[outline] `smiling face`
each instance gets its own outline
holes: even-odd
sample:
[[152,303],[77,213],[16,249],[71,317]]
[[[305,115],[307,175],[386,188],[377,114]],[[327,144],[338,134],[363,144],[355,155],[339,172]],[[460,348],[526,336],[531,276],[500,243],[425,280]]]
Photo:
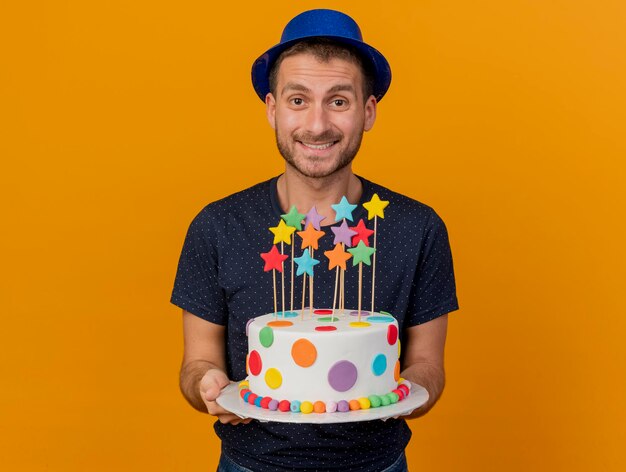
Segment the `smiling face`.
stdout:
[[372,95],[366,101],[363,96],[363,76],[360,68],[355,62],[337,58],[321,61],[312,54],[300,53],[283,59],[278,70],[275,96],[271,92],[266,98],[268,120],[275,131],[278,148],[288,166],[307,177],[316,178],[328,177],[349,165],[358,152],[364,131],[368,131],[374,124],[376,113],[376,101]]

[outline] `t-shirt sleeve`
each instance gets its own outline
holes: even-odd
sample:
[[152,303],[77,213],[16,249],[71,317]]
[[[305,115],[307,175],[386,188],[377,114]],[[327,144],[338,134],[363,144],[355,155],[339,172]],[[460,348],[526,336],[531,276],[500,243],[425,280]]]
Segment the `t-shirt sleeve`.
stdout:
[[426,225],[422,246],[414,279],[412,283],[409,300],[409,308],[407,320],[407,326],[412,326],[426,322],[445,314],[458,309],[458,305],[452,258],[447,230],[444,223],[433,210]]
[[192,222],[186,236],[179,261],[171,299],[171,303],[193,314],[216,324],[225,325],[227,317],[227,309],[224,293],[220,286],[218,273],[219,263],[216,247],[217,239],[210,217],[205,208]]

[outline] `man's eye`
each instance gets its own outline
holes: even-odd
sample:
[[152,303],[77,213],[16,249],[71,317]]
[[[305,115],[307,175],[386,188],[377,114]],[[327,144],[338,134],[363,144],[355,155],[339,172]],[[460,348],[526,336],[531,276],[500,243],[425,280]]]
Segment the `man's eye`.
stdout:
[[345,105],[345,100],[341,99],[335,99],[333,102],[334,105],[338,107],[341,107]]
[[301,105],[303,103],[303,99],[299,98],[295,98],[291,100],[294,105]]

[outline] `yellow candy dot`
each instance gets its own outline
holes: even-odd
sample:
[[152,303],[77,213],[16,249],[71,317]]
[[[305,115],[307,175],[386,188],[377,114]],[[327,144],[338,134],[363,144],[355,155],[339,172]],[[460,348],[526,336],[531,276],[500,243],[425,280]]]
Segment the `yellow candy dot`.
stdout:
[[313,405],[312,403],[308,401],[305,401],[301,403],[300,410],[303,413],[308,414],[312,412],[313,410]]
[[371,403],[369,399],[365,397],[363,397],[358,399],[359,404],[362,410],[363,409],[369,409],[371,405]]
[[399,338],[397,342],[398,350],[398,358],[400,358],[401,350],[401,344]]
[[362,322],[357,321],[355,322],[351,322],[349,325],[349,326],[357,328],[363,328],[371,326],[371,323],[360,321]]
[[282,375],[276,368],[271,368],[266,371],[265,377],[265,381],[268,386],[273,389],[276,389],[280,387],[282,383]]
[[249,382],[246,380],[239,382],[239,387],[240,389],[249,388]]

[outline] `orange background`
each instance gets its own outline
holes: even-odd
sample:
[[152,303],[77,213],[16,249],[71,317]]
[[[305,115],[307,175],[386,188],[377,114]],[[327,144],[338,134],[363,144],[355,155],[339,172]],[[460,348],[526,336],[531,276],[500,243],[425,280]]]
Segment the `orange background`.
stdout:
[[301,10],[316,7],[340,7],[358,20],[367,40],[384,52],[393,67],[394,80],[355,164],[356,172],[434,206],[447,223],[453,247],[461,310],[451,317],[447,354],[448,385],[439,405],[425,418],[411,422],[414,437],[408,453],[413,470],[465,470],[622,470],[626,469],[625,280],[625,235],[626,9],[621,1],[380,1],[233,3],[140,1],[70,2],[4,2],[0,10],[0,138],[2,209],[2,312],[0,378],[0,459],[5,470],[215,470],[219,446],[209,418],[189,408],[178,391],[177,378],[182,348],[180,313],[168,301],[183,238],[190,220],[206,203],[279,173],[282,167],[264,111],[249,82],[250,64],[263,50],[277,42],[285,22]]

